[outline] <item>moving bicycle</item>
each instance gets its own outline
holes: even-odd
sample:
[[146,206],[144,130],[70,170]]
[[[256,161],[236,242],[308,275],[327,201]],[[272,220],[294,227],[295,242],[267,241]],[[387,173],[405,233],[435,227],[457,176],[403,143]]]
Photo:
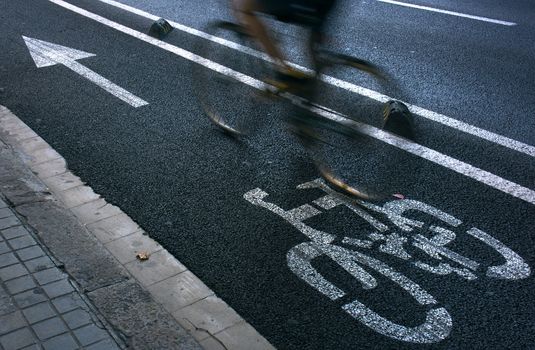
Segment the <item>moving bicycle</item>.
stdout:
[[[377,130],[395,130],[402,136],[411,138],[410,113],[404,104],[396,100],[374,101],[360,97],[351,111],[359,115],[348,117],[322,105],[322,100],[328,95],[325,91],[325,81],[337,80],[337,76],[357,76],[382,96],[401,96],[400,89],[385,72],[367,61],[339,53],[327,47],[324,32],[328,16],[335,4],[335,0],[298,0],[286,1],[248,0],[234,0],[231,5],[239,23],[220,21],[212,23],[207,30],[210,40],[205,41],[199,49],[201,55],[211,61],[231,65],[228,69],[207,70],[196,66],[198,79],[197,90],[202,107],[213,123],[227,133],[235,137],[241,137],[254,131],[262,121],[262,116],[258,116],[260,96],[280,97],[289,104],[287,121],[290,129],[304,146],[322,177],[338,190],[350,195],[369,200],[383,199],[398,194],[386,186],[386,179],[400,160],[393,150],[378,152],[378,145],[368,136]],[[297,25],[307,29],[307,43],[312,69],[288,62],[257,13],[272,16],[280,21]],[[355,175],[355,167],[365,163],[368,169],[359,176]],[[245,54],[234,55],[226,48],[236,49]],[[257,50],[259,45],[264,52]]]

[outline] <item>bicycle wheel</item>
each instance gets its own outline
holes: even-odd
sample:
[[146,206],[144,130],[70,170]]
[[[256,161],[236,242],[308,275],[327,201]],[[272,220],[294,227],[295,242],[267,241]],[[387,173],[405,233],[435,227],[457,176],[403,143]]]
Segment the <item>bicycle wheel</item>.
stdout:
[[[394,137],[406,137],[412,135],[410,113],[403,103],[390,100],[388,96],[400,92],[397,86],[382,70],[366,61],[347,56],[323,52],[320,59],[323,66],[321,71],[324,77],[334,75],[351,76],[362,81],[362,85],[371,87],[368,96],[352,96],[350,116],[345,116],[321,106],[330,98],[326,90],[321,88],[319,81],[312,99],[315,103],[311,105],[306,113],[300,120],[301,138],[307,139],[306,145],[322,177],[332,186],[338,190],[352,196],[368,200],[381,200],[393,196],[400,197],[401,185],[398,174],[409,162],[406,155],[398,149],[379,141],[389,135],[384,133],[385,128],[396,129],[388,132],[403,131]],[[394,117],[395,123],[391,122]]]
[[241,136],[250,133],[257,127],[261,118],[259,105],[262,101],[258,89],[258,81],[255,77],[262,77],[266,68],[263,64],[248,55],[227,47],[226,44],[250,49],[251,41],[241,26],[233,23],[220,21],[210,24],[206,30],[213,40],[207,39],[202,41],[198,49],[200,56],[210,60],[209,67],[194,64],[195,88],[202,109],[212,122],[223,131],[234,136]]

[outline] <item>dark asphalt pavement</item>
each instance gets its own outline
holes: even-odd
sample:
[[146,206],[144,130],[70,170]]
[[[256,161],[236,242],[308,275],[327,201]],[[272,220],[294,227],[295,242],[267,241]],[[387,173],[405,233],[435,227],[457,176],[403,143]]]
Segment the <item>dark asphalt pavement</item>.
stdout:
[[[214,130],[200,109],[192,87],[195,81],[191,62],[49,2],[24,0],[2,3],[0,10],[0,102],[22,119],[66,159],[70,169],[110,202],[120,207],[279,349],[535,349],[535,302],[533,270],[535,263],[535,206],[427,160],[396,150],[403,163],[389,179],[411,201],[399,202],[414,206],[402,215],[423,222],[422,227],[404,226],[396,217],[368,208],[367,212],[386,226],[374,226],[343,204],[327,210],[316,202],[312,218],[300,220],[296,211],[286,215],[251,203],[243,196],[257,187],[270,195],[262,199],[288,211],[326,195],[321,189],[296,189],[298,185],[317,179],[316,171],[297,141],[287,134],[279,121],[284,112],[281,105],[262,104],[257,112],[267,123],[260,133],[240,143]],[[535,67],[533,5],[528,0],[505,6],[497,1],[441,4],[441,8],[519,23],[512,28],[370,1],[355,4],[351,3],[333,25],[341,50],[382,64],[398,77],[414,104],[525,143],[535,145]],[[535,163],[532,157],[424,119],[415,120],[418,143],[533,190],[535,186]],[[63,66],[36,68],[23,39],[23,35],[95,54],[80,63],[150,103],[135,109]],[[227,16],[215,2],[123,1],[129,4],[201,30],[208,21]],[[146,34],[152,21],[96,1],[69,0],[73,4]],[[349,114],[354,97],[351,93],[325,85],[329,108]],[[165,41],[195,53],[200,39],[175,29]],[[317,253],[310,265],[329,282],[306,281],[296,275],[303,270],[309,278],[316,276],[305,264],[306,251],[293,248],[299,245]],[[331,241],[306,246],[308,227],[335,235]],[[352,316],[341,308],[357,300],[372,312]],[[425,332],[417,330],[430,310],[443,310]],[[330,299],[320,288],[333,285],[346,293]],[[426,345],[413,343],[438,334],[443,340]],[[280,26],[276,29],[294,39],[297,29]],[[431,250],[421,243],[435,236]],[[504,256],[512,262],[503,269],[491,268],[505,263]],[[379,203],[394,212],[400,205]],[[360,240],[361,247],[354,246],[347,238]],[[378,143],[378,153],[390,147]],[[438,7],[430,0],[418,4]],[[346,266],[359,280],[340,267]],[[358,171],[370,171],[364,164]],[[235,62],[219,62],[231,67]]]

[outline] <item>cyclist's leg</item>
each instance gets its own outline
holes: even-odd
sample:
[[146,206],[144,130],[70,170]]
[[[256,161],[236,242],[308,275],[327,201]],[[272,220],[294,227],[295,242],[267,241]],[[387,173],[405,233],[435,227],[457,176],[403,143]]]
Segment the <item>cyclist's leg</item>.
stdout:
[[233,8],[238,21],[244,25],[250,33],[260,44],[277,65],[281,67],[285,67],[284,58],[281,52],[269,35],[263,22],[256,16],[255,12],[264,12],[268,9],[263,8],[261,0],[232,0]]
[[320,68],[317,55],[316,54],[316,50],[324,43],[325,37],[324,31],[325,31],[326,22],[328,15],[332,10],[336,4],[336,0],[325,0],[318,4],[316,12],[317,16],[315,23],[310,27],[310,32],[308,40],[309,57],[311,57],[314,69],[317,73]]
[[290,11],[289,0],[232,0],[235,15],[240,23],[245,26],[251,35],[257,40],[268,55],[273,59],[279,76],[274,80],[268,82],[282,90],[285,90],[296,84],[300,85],[310,77],[310,76],[293,68],[286,63],[283,53],[271,38],[265,25],[254,12],[260,12],[270,14],[286,14]]

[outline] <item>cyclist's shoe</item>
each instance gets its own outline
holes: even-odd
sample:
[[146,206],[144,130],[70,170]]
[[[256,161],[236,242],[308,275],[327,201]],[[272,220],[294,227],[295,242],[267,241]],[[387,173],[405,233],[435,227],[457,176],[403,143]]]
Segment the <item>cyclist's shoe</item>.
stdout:
[[288,67],[283,70],[276,71],[274,78],[268,78],[263,81],[271,86],[276,90],[270,92],[276,95],[277,94],[285,92],[295,92],[300,91],[310,83],[314,79],[314,75],[307,73]]

